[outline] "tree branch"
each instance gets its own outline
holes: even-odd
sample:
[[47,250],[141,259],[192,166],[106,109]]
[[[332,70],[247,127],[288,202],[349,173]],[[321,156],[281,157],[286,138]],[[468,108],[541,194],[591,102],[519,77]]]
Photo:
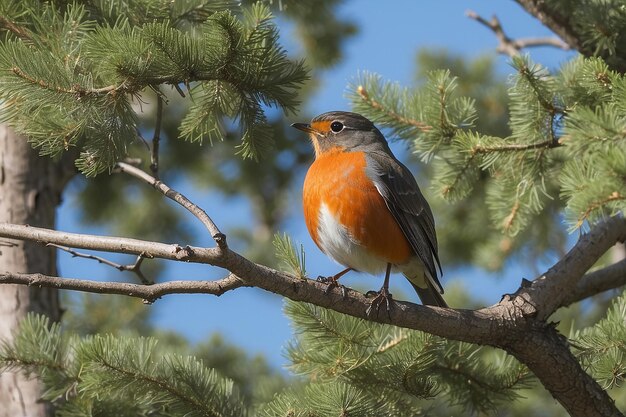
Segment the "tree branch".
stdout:
[[17,225],[5,223],[0,223],[0,237],[37,242],[47,244],[55,244],[75,248],[107,252],[140,255],[144,253],[144,257],[153,257],[170,260],[210,264],[220,257],[220,251],[216,248],[201,248],[162,243],[128,238],[69,233],[24,225]]
[[143,253],[138,255],[135,263],[126,265],[120,264],[98,256],[78,252],[68,247],[51,243],[47,244],[47,245],[64,251],[72,255],[72,257],[77,257],[94,260],[98,262],[112,267],[120,271],[127,271],[135,273],[144,285],[152,285],[154,282],[146,278],[141,269],[141,264],[146,257]]
[[424,331],[450,339],[499,347],[512,354],[528,367],[572,416],[620,415],[610,397],[582,368],[567,346],[567,342],[541,315],[559,306],[549,299],[566,300],[554,292],[568,292],[567,283],[575,283],[594,262],[611,246],[626,235],[626,219],[615,217],[596,227],[587,235],[583,235],[569,253],[544,275],[496,305],[476,310],[446,309],[394,301],[392,312],[368,317],[366,311],[372,301],[357,291],[334,288],[327,293],[327,285],[313,280],[304,280],[252,262],[230,250],[193,248],[127,239],[70,234],[25,226],[0,224],[0,237],[16,238],[40,241],[45,237],[64,242],[80,243],[83,248],[110,251],[116,249],[124,253],[136,253],[151,249],[153,256],[190,261],[210,263],[224,268],[242,279],[228,285],[217,283],[180,282],[159,284],[148,286],[120,283],[104,283],[42,276],[5,273],[0,275],[0,282],[54,287],[94,292],[122,294],[141,298],[150,302],[165,294],[176,292],[198,292],[216,294],[245,285],[256,286],[298,301],[308,302],[359,318]]
[[32,41],[32,36],[30,32],[25,28],[18,25],[14,23],[5,17],[0,15],[0,28],[4,29],[11,32],[18,37],[23,40]]
[[549,5],[543,0],[515,0],[518,4],[556,34],[573,49],[581,51],[582,46],[582,42],[573,28],[570,23],[569,18],[555,10],[549,9]]
[[[558,3],[541,0],[514,0],[530,14],[539,20],[542,24],[550,29],[571,47],[587,57],[597,56],[599,50],[597,42],[588,42],[589,35],[574,21],[575,12],[562,7]],[[606,51],[599,53],[610,68],[622,74],[626,73],[626,60],[620,52],[616,54]],[[575,9],[579,6],[573,3],[569,9]]]
[[514,45],[520,50],[530,47],[552,46],[566,51],[571,49],[569,45],[561,40],[560,38],[554,37],[527,37],[525,38],[517,39],[513,40]]
[[144,299],[144,303],[152,303],[163,296],[170,294],[210,294],[219,296],[226,292],[247,285],[233,273],[217,281],[193,281],[189,280],[179,281],[172,281],[150,285],[146,285],[118,282],[103,282],[90,280],[54,277],[41,274],[8,273],[0,274],[0,284],[17,284],[38,287],[47,287],[61,289],[103,294],[115,294]]
[[476,310],[446,309],[395,301],[391,313],[368,317],[366,311],[371,301],[361,293],[348,289],[344,297],[342,289],[336,288],[327,292],[327,285],[310,279],[303,280],[265,266],[254,263],[229,249],[202,248],[116,237],[108,237],[69,233],[33,227],[0,223],[0,237],[57,244],[75,248],[141,255],[170,260],[209,264],[226,269],[240,278],[248,285],[258,287],[294,300],[307,302],[360,318],[427,332],[446,338],[480,344],[492,344],[500,337],[505,337],[515,323],[515,317],[532,317],[545,319],[568,299],[566,294],[572,291],[586,271],[614,244],[626,238],[626,219],[614,217],[592,229],[590,233],[583,235],[565,257],[529,285],[525,285],[496,305]]
[[541,142],[534,143],[528,144],[516,144],[497,146],[487,146],[487,147],[479,145],[472,147],[470,152],[473,154],[484,154],[500,152],[504,153],[509,152],[522,152],[530,150],[534,150],[552,148],[556,147],[561,146],[560,141],[556,141],[552,139]]
[[422,132],[428,132],[432,130],[432,126],[417,120],[409,118],[399,114],[391,109],[387,108],[382,104],[372,98],[367,91],[363,86],[359,85],[357,88],[357,94],[368,104],[372,107],[380,110],[387,114],[391,118],[402,123],[412,126],[416,128]]
[[150,168],[154,178],[157,180],[159,179],[159,159],[160,137],[161,127],[162,123],[163,103],[163,99],[162,94],[157,88],[156,92],[157,98],[157,104],[156,117],[155,128],[152,142],[151,157],[151,163]]
[[519,55],[520,49],[504,32],[498,18],[494,15],[490,21],[488,21],[471,10],[466,11],[466,16],[479,22],[494,32],[499,41],[497,51],[512,57]]
[[564,307],[592,296],[600,293],[618,288],[626,285],[626,258],[607,267],[584,275],[573,290],[561,301],[561,306]]
[[501,23],[495,14],[489,21],[479,15],[474,10],[468,10],[465,15],[482,24],[493,31],[499,41],[497,52],[513,57],[519,55],[521,50],[528,47],[547,46],[553,46],[565,50],[569,50],[570,46],[557,37],[533,38],[525,38],[514,40],[507,36],[502,27]]
[[567,300],[571,298],[571,294],[577,292],[576,288],[584,275],[595,263],[598,259],[616,243],[626,241],[626,219],[620,216],[615,216],[596,226],[588,233],[581,236],[575,246],[560,260],[544,274],[533,281],[531,285],[520,289],[516,295],[527,300],[531,308],[527,309],[527,314],[535,314],[539,320],[546,320],[559,308],[567,304]]
[[41,88],[59,93],[69,94],[81,97],[95,95],[104,95],[116,93],[126,88],[126,84],[123,82],[118,85],[111,85],[99,88],[84,88],[77,84],[72,86],[71,88],[64,88],[50,83],[43,79],[38,79],[33,77],[26,73],[18,67],[12,67],[10,70],[17,76],[28,82]]
[[[0,223],[0,237],[34,241],[47,244],[51,243],[75,248],[138,255],[142,253],[146,256],[176,261],[203,263],[224,268],[242,279],[247,285],[254,286],[285,296],[294,300],[308,302],[360,318],[424,331],[448,338],[486,345],[494,337],[493,318],[498,317],[503,321],[506,316],[504,304],[474,311],[436,308],[395,301],[392,313],[368,317],[366,311],[370,304],[370,300],[362,294],[353,290],[347,290],[344,295],[342,289],[337,288],[327,291],[327,285],[310,279],[304,280],[262,265],[256,264],[229,249],[223,250],[216,248],[201,248],[118,237],[110,237],[70,233],[27,226]],[[40,282],[47,282],[40,277]]]
[[178,203],[186,209],[203,223],[217,244],[220,249],[227,249],[226,236],[221,232],[213,221],[204,210],[192,202],[182,194],[138,168],[123,162],[118,162],[115,167],[116,171],[127,173],[151,185],[157,190],[167,197]]

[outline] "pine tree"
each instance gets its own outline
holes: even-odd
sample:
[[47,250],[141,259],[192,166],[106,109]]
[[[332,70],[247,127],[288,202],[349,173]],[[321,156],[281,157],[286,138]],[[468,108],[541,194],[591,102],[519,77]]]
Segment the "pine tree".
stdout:
[[[514,72],[507,91],[508,127],[486,119],[481,95],[459,87],[472,85],[468,71],[454,75],[446,68],[428,71],[418,87],[404,87],[384,80],[380,75],[363,73],[350,88],[354,108],[403,141],[428,168],[432,195],[450,203],[448,214],[461,223],[471,215],[461,206],[483,204],[481,227],[493,225],[465,258],[495,269],[530,244],[563,241],[562,218],[570,231],[593,230],[609,218],[621,218],[624,210],[626,153],[624,145],[626,98],[623,1],[517,1],[532,13],[547,13],[546,23],[582,54],[555,71],[533,62],[529,56],[511,53]],[[193,142],[227,140],[223,118],[240,122],[242,142],[236,145],[241,157],[253,160],[267,154],[272,137],[263,106],[274,105],[289,111],[297,104],[296,89],[308,77],[302,63],[290,61],[278,44],[268,8],[256,3],[234,14],[235,4],[195,2],[114,2],[106,9],[101,3],[41,4],[34,2],[2,2],[6,39],[0,46],[0,95],[6,104],[1,115],[44,154],[58,158],[70,149],[81,150],[76,165],[87,177],[110,170],[138,138],[138,117],[130,98],[141,100],[149,89],[161,104],[164,83],[194,98],[179,126],[179,136]],[[350,317],[309,304],[287,302],[286,309],[297,335],[288,350],[293,369],[304,381],[272,398],[241,394],[242,383],[227,378],[195,358],[160,350],[150,338],[74,334],[31,314],[13,340],[0,348],[0,364],[7,369],[19,369],[37,375],[46,387],[44,398],[55,405],[59,415],[246,415],[253,400],[252,409],[260,415],[388,415],[500,413],[526,393],[534,396],[540,375],[512,356],[520,352],[503,345],[510,353]],[[625,295],[619,295],[601,321],[550,333],[561,342],[565,333],[580,365],[623,407],[623,395],[619,387],[624,378],[623,331]],[[298,281],[306,277],[304,253],[286,236],[275,235],[276,256]],[[617,413],[607,399],[598,415]],[[605,273],[621,274],[623,262],[604,269]],[[456,246],[471,238],[471,232],[456,239]],[[546,316],[540,325],[553,329]],[[582,415],[571,403],[568,411]]]
[[[295,90],[287,79],[291,70],[294,84],[305,77],[302,64],[286,61],[275,39],[276,33],[268,18],[268,10],[248,3],[244,17],[242,8],[233,2],[193,1],[172,2],[164,1],[67,2],[21,1],[0,1],[0,28],[2,32],[3,90],[2,120],[26,136],[41,153],[53,155],[55,159],[31,157],[24,152],[18,154],[34,162],[21,173],[15,172],[18,185],[25,185],[24,197],[19,196],[20,189],[13,180],[14,166],[2,167],[2,183],[10,192],[3,192],[5,221],[53,228],[55,207],[67,181],[74,176],[73,161],[79,153],[104,156],[105,160],[81,165],[81,169],[93,173],[110,168],[111,163],[126,154],[130,156],[143,146],[141,135],[146,126],[145,109],[154,109],[147,101],[176,101],[179,89],[187,102],[200,103],[184,89],[193,87],[202,92],[202,84],[187,75],[194,71],[206,71],[201,77],[210,77],[209,70],[214,70],[213,82],[226,83],[226,74],[241,87],[241,99],[232,116],[244,116],[253,122],[246,131],[263,132],[262,114],[253,117],[254,101],[265,100],[264,105],[274,100],[271,94],[283,95],[275,99],[295,102]],[[6,300],[0,301],[8,314],[14,300],[19,311],[14,318],[4,317],[8,328],[3,331],[3,338],[9,337],[12,322],[19,323],[27,310],[42,311],[48,308],[50,317],[59,317],[58,300],[46,308],[44,300],[56,301],[55,290],[5,286]],[[25,382],[13,387],[15,377],[6,371],[2,385],[2,414],[46,412],[36,390],[28,390]],[[5,261],[25,245],[2,247],[2,263],[10,271],[55,273],[54,249],[27,244],[24,258],[30,261],[29,268]],[[105,208],[117,204],[120,209],[119,188],[104,187],[101,175],[97,181],[88,182],[84,201],[96,206],[98,210],[87,210],[90,216],[107,215]],[[326,13],[326,19],[335,22],[334,27],[301,36],[314,40],[316,36],[330,36],[326,48],[318,48],[319,53],[333,47],[342,33],[350,33],[350,26]],[[162,207],[154,213],[154,224],[165,220],[174,226],[169,231],[188,238],[174,209]],[[99,61],[98,55],[85,51],[89,42],[103,47],[112,42],[117,50],[117,59]],[[229,36],[233,37],[230,52],[240,54],[241,59],[233,56],[230,67],[224,67],[220,55]],[[151,80],[142,75],[135,79],[128,71],[151,71],[150,76],[172,76],[170,84],[174,89],[157,87],[168,80]],[[125,232],[151,232],[144,235],[156,237],[154,228],[138,230],[144,224],[128,215]],[[268,136],[247,135],[260,144],[267,143]],[[38,204],[33,208],[27,193],[36,192]],[[176,127],[170,137],[177,138],[181,115],[177,115]],[[18,159],[6,154],[1,163],[15,163]],[[157,275],[153,265],[146,265],[148,277]],[[187,155],[201,156],[195,144]],[[301,12],[292,9],[293,20],[301,19]],[[17,204],[21,200],[31,205],[23,211]],[[225,97],[233,104],[239,99],[234,95]],[[270,95],[259,91],[269,84]],[[208,109],[218,120],[220,111]],[[135,211],[145,220],[146,210]],[[34,114],[43,115],[35,122],[31,124]],[[32,178],[27,182],[21,181],[29,172]],[[154,201],[155,193],[143,193]],[[14,213],[23,213],[29,217],[15,217]],[[48,187],[42,182],[46,177],[51,182]],[[334,5],[330,1],[325,3],[330,10]],[[105,90],[116,84],[120,89]],[[109,65],[95,68],[93,63]],[[16,143],[25,137],[16,135]],[[15,411],[9,403],[12,399],[15,403]],[[206,53],[205,58],[198,56],[198,52]],[[256,48],[260,43],[269,48]],[[246,161],[239,156],[234,161]]]

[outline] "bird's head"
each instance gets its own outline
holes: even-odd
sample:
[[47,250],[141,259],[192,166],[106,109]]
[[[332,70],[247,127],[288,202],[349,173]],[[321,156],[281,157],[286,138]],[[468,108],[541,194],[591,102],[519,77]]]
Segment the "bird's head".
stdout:
[[348,151],[372,151],[380,149],[388,151],[388,146],[384,137],[371,121],[357,113],[338,111],[332,111],[320,115],[313,118],[310,124],[302,123],[295,123],[290,126],[308,133],[315,150],[316,158],[331,150]]

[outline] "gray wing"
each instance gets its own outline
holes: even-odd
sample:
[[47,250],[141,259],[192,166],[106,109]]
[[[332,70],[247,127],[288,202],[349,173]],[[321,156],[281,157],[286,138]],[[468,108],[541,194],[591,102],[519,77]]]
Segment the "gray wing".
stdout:
[[378,190],[385,200],[387,206],[398,223],[414,251],[423,263],[439,292],[443,293],[443,289],[438,279],[437,265],[441,274],[441,266],[438,256],[438,248],[433,215],[431,210],[411,172],[400,162],[386,154],[370,152],[368,156],[367,167],[368,175],[374,182]]

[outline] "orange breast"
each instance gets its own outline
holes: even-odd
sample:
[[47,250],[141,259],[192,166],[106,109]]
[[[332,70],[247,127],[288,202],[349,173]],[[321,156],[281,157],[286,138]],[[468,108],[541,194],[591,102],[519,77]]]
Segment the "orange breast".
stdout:
[[355,240],[373,255],[393,264],[401,264],[407,262],[412,255],[408,241],[387,207],[383,198],[366,175],[366,160],[363,152],[343,152],[339,150],[330,150],[318,156],[306,175],[303,192],[304,215],[307,227],[313,239],[323,252],[318,233],[320,207],[324,204],[339,223],[346,227]]

